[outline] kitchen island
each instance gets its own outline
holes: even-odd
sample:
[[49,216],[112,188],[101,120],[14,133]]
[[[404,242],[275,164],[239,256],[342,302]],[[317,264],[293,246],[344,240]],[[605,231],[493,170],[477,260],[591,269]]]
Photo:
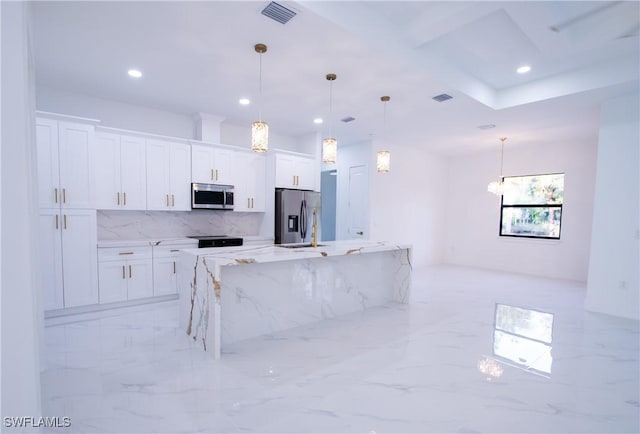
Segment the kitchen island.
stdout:
[[319,247],[304,247],[288,248],[275,245],[196,249],[186,249],[181,252],[178,271],[181,317],[180,326],[198,346],[218,359],[225,344],[275,332],[394,302],[408,303],[411,282],[411,246],[381,242],[351,240],[320,243]]

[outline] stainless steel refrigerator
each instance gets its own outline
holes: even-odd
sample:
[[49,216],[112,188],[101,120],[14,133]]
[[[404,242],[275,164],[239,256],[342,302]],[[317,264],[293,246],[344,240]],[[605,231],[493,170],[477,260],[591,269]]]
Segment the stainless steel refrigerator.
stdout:
[[320,241],[320,226],[321,206],[320,193],[311,191],[286,189],[277,188],[275,192],[275,244],[299,243],[310,242],[312,234],[313,214],[313,210],[316,209],[317,231],[317,240]]

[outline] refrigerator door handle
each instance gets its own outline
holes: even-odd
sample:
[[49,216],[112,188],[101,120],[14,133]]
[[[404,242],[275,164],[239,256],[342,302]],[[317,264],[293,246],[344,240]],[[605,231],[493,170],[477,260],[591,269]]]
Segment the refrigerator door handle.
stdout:
[[307,225],[306,204],[305,200],[304,199],[301,203],[300,216],[300,222],[301,220],[300,228],[300,232],[303,243],[306,237]]

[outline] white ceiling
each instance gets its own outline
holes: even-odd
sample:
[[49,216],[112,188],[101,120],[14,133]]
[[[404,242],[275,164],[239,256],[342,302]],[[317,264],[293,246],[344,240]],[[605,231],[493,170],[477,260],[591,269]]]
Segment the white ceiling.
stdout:
[[[312,118],[329,116],[329,87],[324,75],[335,72],[339,78],[333,84],[333,135],[343,144],[383,135],[383,95],[389,95],[385,137],[401,145],[420,146],[448,155],[498,147],[498,136],[508,135],[510,145],[592,141],[597,137],[599,104],[606,99],[638,91],[640,52],[638,40],[640,2],[550,1],[546,2],[318,1],[279,2],[299,13],[284,26],[259,13],[269,2],[222,1],[194,2],[34,2],[34,42],[38,85],[191,115],[200,112],[222,115],[233,124],[248,124],[257,118],[259,56],[252,47],[257,43],[266,43],[269,51],[262,56],[263,72],[262,116],[274,132],[295,136],[315,131],[328,132],[328,123],[316,127]],[[141,80],[130,79],[125,72],[135,66],[145,74]],[[532,66],[530,74],[516,75],[515,69],[526,62]],[[446,92],[455,98],[439,104],[430,98]],[[250,97],[254,103],[250,106],[239,106],[239,97]],[[496,129],[482,131],[476,126],[495,123]],[[347,125],[338,120],[347,115],[357,119]]]

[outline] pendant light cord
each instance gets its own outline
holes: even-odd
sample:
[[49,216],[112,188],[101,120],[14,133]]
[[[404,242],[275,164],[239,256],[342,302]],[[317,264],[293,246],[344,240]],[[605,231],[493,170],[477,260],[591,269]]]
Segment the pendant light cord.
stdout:
[[333,124],[332,117],[332,88],[333,80],[330,80],[330,101],[329,108],[330,106],[329,115],[329,137],[333,137],[332,132],[332,122]]
[[262,53],[260,53],[259,58],[259,99],[258,103],[259,113],[259,120],[261,123],[261,111],[262,91]]

